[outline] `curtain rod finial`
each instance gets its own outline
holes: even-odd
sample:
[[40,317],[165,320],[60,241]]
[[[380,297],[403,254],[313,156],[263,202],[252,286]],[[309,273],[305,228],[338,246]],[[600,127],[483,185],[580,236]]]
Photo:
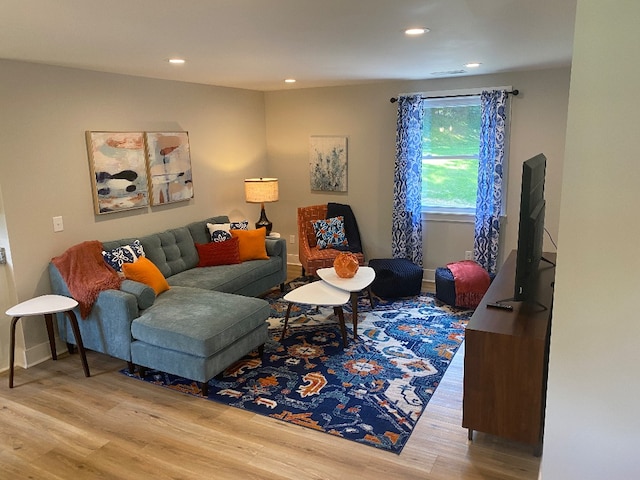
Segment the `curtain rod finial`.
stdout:
[[391,99],[390,97],[390,101],[391,103],[395,103],[399,100],[397,98],[393,97]]

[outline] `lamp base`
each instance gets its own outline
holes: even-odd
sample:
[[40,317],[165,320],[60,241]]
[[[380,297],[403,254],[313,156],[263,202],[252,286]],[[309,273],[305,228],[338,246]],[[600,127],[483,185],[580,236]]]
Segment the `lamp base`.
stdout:
[[263,227],[265,227],[266,231],[266,235],[269,235],[272,229],[272,222],[269,221],[266,215],[264,207],[264,204],[262,204],[261,211],[261,215],[259,220],[255,225],[256,229]]

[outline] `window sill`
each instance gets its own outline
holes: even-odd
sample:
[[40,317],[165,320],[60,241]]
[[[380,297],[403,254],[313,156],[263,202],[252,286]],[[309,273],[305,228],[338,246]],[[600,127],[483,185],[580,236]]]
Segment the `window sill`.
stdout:
[[456,223],[475,223],[475,215],[468,213],[435,212],[426,212],[422,211],[422,220],[429,222]]

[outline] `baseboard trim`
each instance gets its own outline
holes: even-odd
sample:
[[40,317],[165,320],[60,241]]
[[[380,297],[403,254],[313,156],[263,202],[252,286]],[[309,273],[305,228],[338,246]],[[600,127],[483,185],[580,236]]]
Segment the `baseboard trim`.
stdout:
[[[49,342],[47,341],[20,351],[16,348],[16,360],[15,364],[24,368],[29,368],[51,359],[52,357]],[[66,343],[61,341],[57,336],[56,339],[56,351],[58,356],[68,351]]]
[[287,254],[287,264],[290,265],[301,266],[301,265],[298,254]]

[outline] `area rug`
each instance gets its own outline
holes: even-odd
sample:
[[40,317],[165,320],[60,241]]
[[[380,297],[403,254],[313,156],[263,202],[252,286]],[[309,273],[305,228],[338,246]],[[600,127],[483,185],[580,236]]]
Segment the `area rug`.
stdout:
[[[473,311],[449,307],[428,294],[392,301],[375,298],[372,309],[367,296],[361,296],[359,302],[358,340],[354,343],[349,306],[345,306],[349,344],[343,349],[342,337],[332,308],[319,308],[295,304],[291,312],[287,336],[280,340],[287,304],[282,299],[283,294],[276,288],[265,297],[271,304],[270,337],[261,360],[255,352],[226,369],[222,376],[210,380],[208,399],[396,453],[400,453],[445,372],[464,337],[464,329]],[[196,382],[158,371],[148,371],[143,380],[192,395],[200,395],[201,391]],[[310,280],[302,277],[286,285],[288,289],[295,288]],[[122,373],[135,378],[140,377],[123,369]]]

